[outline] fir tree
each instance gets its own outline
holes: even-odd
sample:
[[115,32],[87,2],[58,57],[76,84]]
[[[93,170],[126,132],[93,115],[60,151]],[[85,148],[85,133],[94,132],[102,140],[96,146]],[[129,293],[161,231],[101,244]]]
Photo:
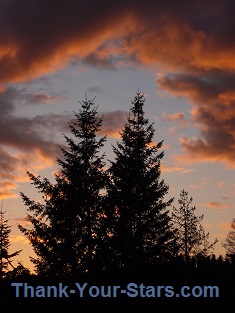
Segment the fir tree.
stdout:
[[42,193],[43,197],[44,203],[35,202],[22,193],[21,194],[24,202],[33,215],[29,215],[33,228],[29,230],[19,226],[21,230],[29,239],[38,258],[31,258],[36,267],[37,272],[44,275],[69,276],[81,273],[91,272],[95,261],[98,265],[99,258],[98,253],[102,244],[102,236],[101,231],[105,215],[102,210],[103,197],[102,190],[107,183],[107,176],[104,171],[104,155],[100,156],[98,155],[105,142],[105,136],[97,140],[97,134],[100,130],[102,119],[97,116],[97,109],[94,105],[94,100],[86,100],[81,103],[81,108],[78,113],[74,113],[76,120],[68,124],[70,129],[77,142],[72,138],[64,136],[68,145],[68,150],[61,147],[64,159],[57,159],[61,173],[55,175],[55,184],[50,183],[48,179],[44,178],[36,177],[32,174],[28,173],[33,185]]
[[231,223],[231,226],[232,230],[230,231],[229,232],[226,238],[224,243],[222,245],[226,250],[226,255],[229,260],[234,264],[235,264],[235,219],[234,217]]
[[12,263],[12,258],[18,255],[22,250],[17,251],[13,253],[9,254],[9,249],[10,245],[9,236],[11,232],[11,228],[8,224],[8,220],[5,220],[4,217],[5,212],[2,211],[3,203],[3,199],[1,203],[0,220],[0,279],[3,279],[8,271],[9,266],[14,269],[14,267]]
[[191,205],[193,198],[188,196],[188,192],[182,189],[180,196],[178,200],[179,208],[173,207],[172,216],[173,224],[175,229],[175,233],[178,238],[178,242],[180,247],[179,252],[183,257],[185,262],[188,263],[193,259],[199,260],[200,259],[204,259],[210,254],[218,240],[216,238],[212,245],[209,241],[209,233],[206,233],[204,228],[201,223],[204,217],[203,215],[197,216],[195,213],[196,207]]
[[164,152],[157,153],[162,146],[162,141],[156,144],[153,143],[154,129],[145,116],[143,109],[145,100],[144,95],[138,92],[135,97],[131,109],[131,114],[121,132],[121,142],[117,142],[117,147],[112,147],[116,157],[111,163],[109,171],[112,183],[109,188],[108,194],[115,213],[116,222],[116,226],[113,233],[113,239],[115,255],[115,260],[119,262],[119,266],[127,266],[131,267],[136,264],[142,264],[146,262],[169,260],[174,254],[176,250],[175,241],[170,228],[170,219],[167,208],[172,203],[173,198],[164,203],[164,197],[168,192],[168,187],[163,180],[160,179],[161,169],[160,167]]

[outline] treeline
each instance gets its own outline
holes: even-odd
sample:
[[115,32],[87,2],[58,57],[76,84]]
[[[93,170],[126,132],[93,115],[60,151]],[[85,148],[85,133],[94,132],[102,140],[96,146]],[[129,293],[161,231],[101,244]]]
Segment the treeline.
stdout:
[[[112,147],[115,156],[108,166],[104,154],[100,154],[107,137],[98,136],[102,126],[102,118],[98,117],[98,112],[93,100],[84,100],[78,113],[74,113],[76,118],[69,125],[72,136],[64,136],[68,148],[61,148],[63,158],[57,160],[60,170],[55,176],[55,183],[27,172],[31,182],[42,196],[43,201],[37,202],[21,192],[21,196],[28,211],[28,216],[32,227],[28,229],[19,224],[19,228],[30,242],[37,257],[31,259],[35,267],[36,277],[46,279],[73,279],[77,277],[102,278],[138,277],[147,278],[170,276],[180,270],[182,275],[187,269],[198,270],[202,268],[226,268],[226,274],[234,265],[234,249],[224,258],[214,256],[213,250],[217,240],[210,242],[209,237],[202,225],[203,215],[198,217],[187,190],[182,190],[179,196],[177,207],[172,207],[174,198],[167,198],[169,187],[161,177],[161,163],[164,153],[161,149],[164,141],[154,142],[154,128],[146,117],[143,109],[145,100],[144,95],[138,92],[133,100],[129,116],[120,133],[120,140]],[[2,211],[1,234],[5,241],[1,240],[1,278],[30,277],[29,271],[21,264],[15,269],[10,271],[6,270],[13,255],[7,255],[8,246],[7,239],[9,232],[4,234],[4,220]]]

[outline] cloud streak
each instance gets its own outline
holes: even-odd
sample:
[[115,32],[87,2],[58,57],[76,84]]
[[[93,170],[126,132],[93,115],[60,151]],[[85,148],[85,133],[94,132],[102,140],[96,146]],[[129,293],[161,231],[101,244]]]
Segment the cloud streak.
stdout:
[[0,147],[0,199],[11,198],[18,198],[19,196],[18,192],[15,192],[18,186],[18,182],[23,182],[28,180],[28,177],[25,170],[36,172],[39,170],[53,165],[54,161],[52,159],[44,158],[41,154],[37,152],[15,153],[9,153],[7,150]]
[[23,217],[14,218],[14,221],[22,225],[23,224],[31,224],[29,217],[27,215]]
[[230,204],[228,203],[211,202],[210,202],[206,202],[208,203],[203,203],[199,204],[199,205],[210,208],[215,209],[221,210],[222,211],[230,206]]
[[[19,196],[14,192],[12,190],[16,189],[17,186],[18,185],[10,181],[4,181],[4,180],[0,182],[0,199],[12,198],[16,198]],[[1,172],[1,168],[0,170]]]
[[28,244],[31,242],[28,240],[24,238],[26,237],[19,235],[13,235],[9,237],[10,244],[11,243],[19,243],[24,244]]
[[163,163],[161,167],[161,171],[164,173],[171,173],[186,174],[194,171],[194,169],[188,169],[183,167],[172,165],[166,165]]
[[185,115],[184,112],[175,113],[171,114],[164,112],[162,114],[162,119],[165,120],[172,121],[176,121],[178,122],[183,120]]
[[230,231],[232,230],[231,225],[231,223],[223,222],[225,223],[221,223],[218,225],[219,229],[223,230]]

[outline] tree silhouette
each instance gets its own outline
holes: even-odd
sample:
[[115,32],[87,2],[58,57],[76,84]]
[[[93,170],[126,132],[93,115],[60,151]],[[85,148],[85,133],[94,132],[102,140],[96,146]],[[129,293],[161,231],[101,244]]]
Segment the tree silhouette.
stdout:
[[231,223],[231,227],[232,229],[228,234],[226,238],[224,243],[222,245],[226,250],[226,255],[229,259],[231,262],[235,264],[235,219],[234,217]]
[[102,211],[102,205],[103,199],[102,190],[107,183],[107,176],[103,170],[104,164],[103,159],[105,155],[99,156],[98,154],[104,143],[105,137],[97,139],[97,134],[100,130],[102,119],[97,116],[97,107],[94,107],[94,100],[86,100],[81,103],[81,108],[78,113],[74,113],[76,120],[68,124],[71,132],[75,137],[77,141],[64,135],[68,145],[68,149],[61,148],[64,159],[57,159],[60,169],[60,173],[55,175],[55,179],[56,183],[52,184],[45,178],[36,177],[32,174],[28,173],[33,185],[41,192],[43,196],[44,204],[30,200],[27,196],[21,193],[24,203],[28,206],[28,210],[34,213],[28,216],[34,228],[29,229],[19,226],[20,230],[27,236],[30,241],[38,258],[32,258],[32,262],[35,264],[37,273],[45,275],[53,275],[61,277],[65,277],[82,273],[90,273],[95,266],[93,262],[98,261],[99,244],[102,245],[102,238],[101,229],[103,229],[102,225],[105,215]]
[[164,202],[163,198],[168,193],[168,187],[163,180],[160,180],[160,164],[164,154],[163,152],[157,153],[162,146],[162,141],[156,144],[153,143],[154,130],[152,124],[145,118],[145,114],[143,108],[145,100],[143,94],[137,92],[131,107],[131,114],[121,132],[121,142],[117,142],[117,147],[112,147],[116,157],[111,163],[109,171],[112,183],[110,184],[108,193],[111,204],[116,214],[116,225],[114,232],[113,240],[116,254],[116,261],[118,261],[120,266],[126,267],[127,266],[131,267],[137,263],[150,262],[157,260],[167,260],[173,256],[176,250],[175,241],[170,228],[170,219],[167,208],[172,203],[173,199]]
[[19,250],[11,254],[9,254],[9,246],[10,248],[9,236],[11,232],[11,228],[8,224],[8,220],[5,220],[4,217],[5,212],[2,211],[3,207],[3,199],[1,203],[0,220],[0,279],[2,279],[5,277],[8,270],[9,264],[14,270],[14,267],[12,263],[12,258],[18,255],[23,250]]
[[27,279],[31,278],[31,273],[29,269],[24,266],[21,262],[18,262],[18,265],[12,269],[13,270],[7,272],[5,276],[6,279],[11,280],[20,278],[23,279]]
[[195,214],[196,207],[191,205],[193,198],[188,196],[188,191],[182,190],[178,199],[179,207],[177,208],[173,205],[172,218],[173,222],[173,226],[175,229],[175,233],[178,238],[178,242],[180,247],[179,252],[183,257],[187,264],[193,257],[197,260],[202,259],[208,256],[211,251],[213,250],[214,246],[218,240],[216,238],[212,245],[209,241],[209,233],[206,233],[201,223],[203,219],[203,215],[197,217]]

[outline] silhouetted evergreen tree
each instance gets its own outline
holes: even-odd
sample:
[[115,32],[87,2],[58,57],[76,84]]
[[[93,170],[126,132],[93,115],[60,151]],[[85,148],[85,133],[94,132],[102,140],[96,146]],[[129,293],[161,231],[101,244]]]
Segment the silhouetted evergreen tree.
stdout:
[[168,187],[160,177],[161,171],[160,167],[164,152],[157,153],[162,146],[162,141],[156,144],[153,141],[154,132],[153,125],[145,118],[145,114],[143,108],[145,100],[143,95],[138,92],[135,97],[131,109],[131,115],[128,119],[121,132],[121,142],[117,142],[117,147],[112,147],[116,157],[111,163],[109,171],[112,183],[109,188],[108,195],[116,217],[116,226],[113,233],[113,239],[115,255],[115,260],[119,262],[119,266],[124,267],[128,267],[145,262],[149,262],[169,260],[176,252],[175,240],[170,228],[170,219],[167,208],[172,203],[173,199],[164,202],[164,197],[168,191]]
[[191,205],[193,198],[188,196],[188,192],[182,190],[180,194],[180,198],[178,200],[179,208],[173,207],[172,215],[173,225],[175,229],[175,233],[178,238],[178,242],[180,247],[179,252],[184,258],[185,262],[189,262],[191,259],[195,259],[197,261],[204,259],[210,254],[218,240],[217,239],[211,244],[209,241],[209,233],[206,233],[204,228],[201,223],[203,219],[203,215],[199,216],[195,215],[196,207]]
[[99,245],[102,244],[102,234],[100,233],[104,228],[102,225],[105,215],[102,210],[102,205],[103,199],[102,190],[105,186],[107,182],[107,176],[103,169],[104,165],[103,156],[98,155],[106,139],[103,137],[97,140],[97,134],[100,130],[102,119],[97,116],[97,109],[94,105],[94,100],[86,100],[81,103],[81,108],[78,113],[74,113],[76,118],[74,122],[69,123],[70,130],[77,141],[64,135],[68,145],[68,149],[61,148],[65,160],[57,159],[61,170],[60,174],[55,174],[55,184],[52,183],[46,178],[35,177],[32,173],[28,173],[32,183],[43,194],[44,204],[31,200],[25,195],[21,193],[22,198],[28,209],[34,215],[28,215],[33,227],[29,229],[19,226],[20,230],[27,236],[30,241],[38,258],[32,258],[32,262],[35,264],[37,273],[45,275],[52,275],[63,277],[84,273],[91,272],[95,262],[100,263],[98,253],[100,249]]
[[222,245],[226,250],[226,255],[230,261],[234,264],[235,264],[235,219],[234,217],[231,223],[231,227],[232,229],[228,234],[226,238],[224,243]]
[[13,270],[7,272],[5,277],[9,280],[18,279],[18,278],[25,279],[25,280],[30,278],[31,276],[30,270],[24,266],[21,262],[18,262],[18,265],[12,269]]
[[22,250],[17,251],[13,253],[9,254],[9,246],[10,248],[9,236],[11,232],[11,228],[8,224],[8,220],[5,220],[4,217],[5,212],[2,211],[3,203],[3,199],[1,203],[0,220],[0,279],[4,278],[8,270],[9,266],[14,269],[14,267],[12,264],[12,258],[18,255]]

